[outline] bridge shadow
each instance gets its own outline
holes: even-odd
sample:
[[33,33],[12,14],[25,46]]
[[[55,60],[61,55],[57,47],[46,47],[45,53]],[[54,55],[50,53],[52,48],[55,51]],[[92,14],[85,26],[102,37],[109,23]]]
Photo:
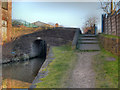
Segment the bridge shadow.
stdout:
[[32,43],[32,44],[30,57],[33,58],[39,57],[40,58],[46,58],[47,49],[47,45],[45,41],[40,39],[41,40],[38,39],[36,40]]
[[40,39],[41,40],[37,39],[33,41],[31,45],[31,50],[32,48],[31,52],[31,56],[30,60],[18,62],[13,63],[4,65],[2,66],[3,68],[3,73],[2,71],[3,77],[3,79],[10,79],[10,83],[12,83],[14,81],[23,82],[24,85],[24,82],[32,83],[32,82],[37,74],[39,70],[44,62],[46,58],[47,49],[47,45],[45,41]]

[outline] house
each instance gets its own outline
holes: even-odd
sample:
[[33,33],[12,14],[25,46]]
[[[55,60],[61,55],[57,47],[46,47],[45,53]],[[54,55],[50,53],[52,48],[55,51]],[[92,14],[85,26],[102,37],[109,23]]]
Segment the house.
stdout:
[[56,22],[55,27],[59,27],[59,24],[57,23]]
[[3,2],[0,0],[0,42],[3,43],[5,41],[10,41],[11,39],[12,23],[12,17],[11,19],[12,13],[12,0],[8,0],[8,2]]

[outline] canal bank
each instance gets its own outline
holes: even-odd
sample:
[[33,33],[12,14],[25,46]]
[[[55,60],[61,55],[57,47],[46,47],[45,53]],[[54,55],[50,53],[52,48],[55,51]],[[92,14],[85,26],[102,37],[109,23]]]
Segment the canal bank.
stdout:
[[3,88],[28,88],[31,84],[38,72],[45,60],[46,59],[39,58],[35,58],[27,61],[18,62],[9,64],[6,64],[2,65],[2,70],[3,70],[2,74],[3,78]]
[[[37,37],[38,39],[38,36],[36,37],[35,36],[33,40],[32,38],[32,42],[26,49],[25,47],[29,44],[25,45],[26,42],[30,42],[29,41],[31,37],[28,36],[30,35],[25,35],[27,36],[23,36],[21,40],[18,39],[18,41],[13,43],[15,44],[11,47],[15,46],[17,47],[12,49],[17,50],[19,51],[17,51],[18,53],[17,54],[19,53],[20,48],[24,51],[26,51],[23,53],[27,53],[31,52],[31,45],[33,48],[35,46],[36,47],[36,45],[33,44],[34,41],[35,43],[36,39]],[[63,36],[64,36],[63,33],[60,33],[63,35],[58,36],[60,35],[57,36],[57,38],[52,39],[54,38],[51,39],[52,41],[52,44],[50,44],[50,46],[53,46],[55,45],[51,45],[53,44],[57,44],[55,46],[59,46],[66,44],[64,43],[69,43],[74,41],[73,37],[77,36],[75,35],[74,34],[75,31],[71,31],[72,37],[71,36],[71,35],[67,37],[63,37],[65,39],[61,39],[63,38],[59,36]],[[50,51],[49,48],[48,49],[49,45],[48,44],[47,46],[47,51],[49,50],[48,54],[47,58],[44,63],[43,62],[42,68],[42,69],[39,70],[45,71],[43,70],[46,68],[43,68],[44,67],[45,67],[49,66],[47,65],[52,61],[47,59],[53,59],[53,57],[51,55],[51,48],[53,47],[50,47]],[[41,77],[45,76],[47,73],[46,74],[43,72],[42,72],[40,76]],[[27,56],[28,58],[26,59],[24,59],[23,60],[25,60],[25,63],[27,60],[30,61],[28,60],[29,58],[29,56],[27,55],[25,54],[25,56]],[[39,53],[39,49],[36,48],[36,49],[34,48],[33,51],[33,52],[37,52],[35,51],[38,50]],[[23,41],[21,43],[20,41],[23,40],[23,38],[24,40],[25,43],[23,43]],[[24,46],[24,45],[26,46],[22,48],[21,46],[18,46],[20,45]],[[17,56],[16,54],[16,59],[19,55],[22,55],[20,54],[18,55]],[[20,59],[18,59],[18,62],[20,60],[21,62],[22,59]],[[66,35],[64,35],[66,36],[70,33],[66,33]],[[27,37],[29,37],[25,40],[24,38]],[[17,62],[17,58],[15,61],[16,64]],[[61,40],[64,40],[64,42],[61,42]],[[16,53],[16,52],[12,52],[12,54]],[[37,81],[35,79],[33,83]],[[57,42],[54,41],[57,39]],[[40,74],[39,72],[37,76]],[[29,84],[30,86],[30,83],[26,83]],[[13,72],[13,71],[14,70],[10,71]],[[10,81],[10,79],[7,80]],[[44,74],[43,76],[41,75]],[[39,38],[41,38],[40,36]],[[38,44],[37,47],[38,46],[39,46]],[[17,70],[16,72],[18,72]]]
[[49,49],[49,45],[46,45],[45,41],[42,40],[38,38],[38,39],[33,42],[32,45],[32,49],[30,55],[29,53],[30,57],[25,57],[16,59],[14,57],[14,62],[12,59],[12,62],[8,62],[3,64],[1,64],[2,68],[2,79],[3,77],[2,81],[3,81],[2,87],[5,88],[29,88],[32,83],[32,82],[35,78],[39,70],[44,62],[46,58],[47,53]]
[[68,44],[66,45],[53,47],[51,48],[50,49],[48,56],[46,60],[39,71],[39,72],[32,84],[30,88],[54,88],[52,87],[56,88],[59,88],[67,86],[66,84],[68,83],[69,76],[72,70],[73,69],[77,59],[76,59],[77,57],[75,52],[72,48],[71,44]]
[[[67,43],[66,45],[56,46],[58,47],[54,46],[51,46],[49,49],[46,60],[45,61],[39,71],[36,77],[32,83],[33,84],[29,87],[32,88],[42,88],[38,86],[40,85],[36,85],[39,84],[41,81],[42,83],[42,78],[46,78],[47,74],[49,77],[48,73],[52,71],[50,70],[48,70],[50,64],[54,62],[55,60],[53,59],[58,58],[58,56],[61,57],[61,59],[65,59],[66,60],[62,62],[64,63],[64,62],[66,63],[67,61],[69,66],[66,65],[66,68],[68,69],[64,69],[69,71],[68,72],[68,73],[64,72],[64,70],[63,71],[65,75],[68,75],[69,72],[74,66],[74,64],[76,61],[76,54],[74,53],[74,49],[75,50],[77,45],[77,41],[79,37],[79,33],[80,35],[81,33],[80,29],[76,29],[76,31],[72,40],[72,43],[69,42],[69,44]],[[62,49],[58,52],[60,52],[60,53],[56,52],[56,50],[58,51],[57,49]],[[62,77],[66,77],[64,76],[59,77],[62,79]],[[65,55],[61,55],[61,53],[64,54]],[[68,57],[65,56],[68,54]],[[57,57],[56,55],[57,53],[58,55]],[[65,52],[66,54],[63,53]],[[71,62],[68,61],[70,60]],[[72,63],[73,65],[70,64]],[[65,79],[66,80],[69,78]],[[65,85],[64,83],[63,85]],[[54,71],[54,68],[53,69]]]
[[32,43],[31,47],[32,45],[31,49],[32,49],[30,53],[27,55],[17,57],[19,56],[17,56],[12,59],[12,61],[10,60],[9,62],[3,63],[1,64],[2,68],[2,88],[29,88],[32,83],[32,82],[36,76],[39,70],[44,62],[46,58],[47,53],[49,49],[49,45],[47,45],[45,41],[44,41],[39,38],[38,38]]
[[34,84],[41,82],[40,79],[45,77],[48,73],[49,72],[45,70],[50,63],[50,61],[51,63],[53,59],[54,61],[54,56],[53,58],[54,55],[52,49],[53,49],[52,45],[49,49],[47,57],[45,61],[41,67],[37,75],[32,83],[33,84],[29,87],[32,88],[36,88],[36,85]]

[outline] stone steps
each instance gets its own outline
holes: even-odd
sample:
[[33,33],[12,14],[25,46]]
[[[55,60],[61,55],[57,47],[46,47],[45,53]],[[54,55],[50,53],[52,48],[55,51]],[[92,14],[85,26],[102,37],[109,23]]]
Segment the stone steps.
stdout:
[[80,44],[96,44],[100,43],[96,40],[81,40],[77,42]]
[[99,52],[100,48],[98,44],[79,44],[78,48],[79,46],[79,50],[93,50],[97,51],[98,50]]
[[91,51],[96,50],[94,51],[99,50],[100,50],[99,43],[99,42],[96,35],[90,34],[84,34],[80,35],[80,36],[78,40],[78,45],[77,45],[79,50],[93,50]]
[[96,37],[96,35],[90,34],[84,34],[80,35],[80,37]]
[[80,37],[79,40],[97,40],[97,38],[95,37]]

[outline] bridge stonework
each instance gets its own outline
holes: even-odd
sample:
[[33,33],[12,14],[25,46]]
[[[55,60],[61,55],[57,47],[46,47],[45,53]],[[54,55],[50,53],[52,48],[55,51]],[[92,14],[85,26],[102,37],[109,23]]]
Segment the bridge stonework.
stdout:
[[44,41],[48,44],[46,45],[53,46],[57,46],[64,45],[71,42],[71,45],[76,31],[77,29],[78,31],[78,28],[70,29],[72,28],[68,29],[70,28],[63,29],[61,28],[59,29],[53,30],[55,29],[48,30],[44,30],[40,31],[42,30],[32,33],[33,34],[29,34],[19,37],[14,41],[4,44],[2,50],[3,48],[2,52],[3,50],[3,61],[4,59],[3,63],[6,62],[4,63],[11,61],[12,58],[15,57],[23,57],[27,55],[29,58],[31,53],[33,43],[38,37],[42,38],[40,39]]

